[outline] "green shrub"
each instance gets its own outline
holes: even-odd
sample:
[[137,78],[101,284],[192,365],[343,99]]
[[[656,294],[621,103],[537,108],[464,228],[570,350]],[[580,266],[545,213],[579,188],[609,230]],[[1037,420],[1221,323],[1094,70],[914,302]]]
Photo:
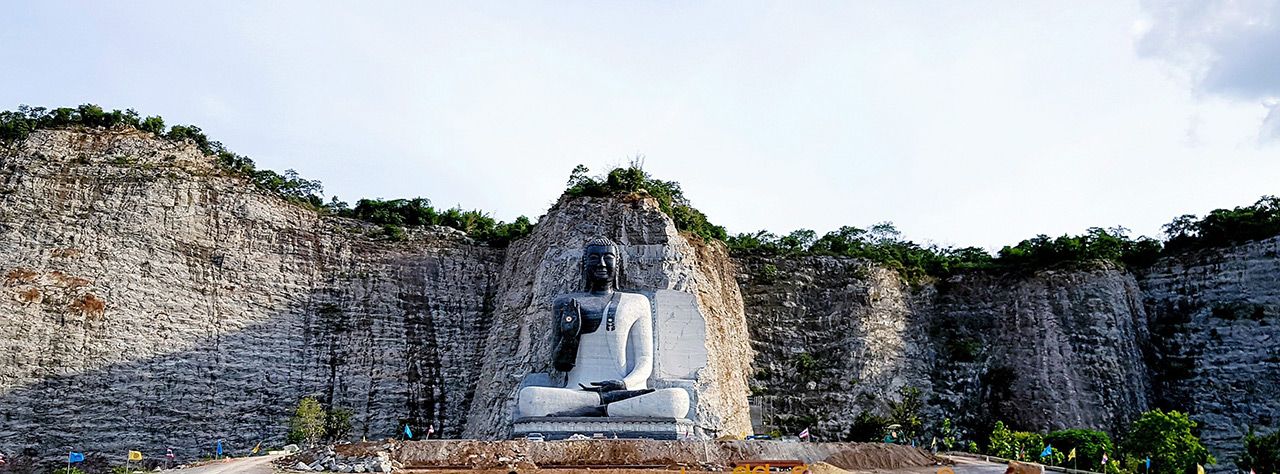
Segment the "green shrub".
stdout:
[[76,467],[63,467],[54,470],[52,474],[84,474],[86,472]]
[[302,444],[313,445],[324,436],[327,418],[324,408],[315,397],[304,397],[299,402],[294,414],[289,423],[290,429],[287,435],[287,442],[294,444]]
[[920,433],[923,423],[922,413],[923,403],[921,390],[915,387],[905,386],[899,389],[899,400],[889,400],[889,419],[891,423],[899,425],[899,428],[903,442],[908,442],[915,439]]
[[1259,474],[1271,474],[1280,473],[1280,429],[1267,435],[1257,435],[1251,427],[1243,440],[1244,451],[1236,462],[1237,468],[1243,471],[1251,470]]
[[590,177],[588,168],[582,165],[577,165],[571,173],[564,194],[571,196],[583,196],[600,197],[626,195],[641,193],[647,194],[656,200],[662,212],[670,216],[678,230],[687,231],[707,240],[727,240],[727,234],[724,228],[710,223],[705,214],[693,207],[685,196],[678,182],[657,180],[642,169],[642,157],[637,157],[627,168],[615,168],[603,176]]
[[994,456],[1021,461],[1039,461],[1039,455],[1046,445],[1042,436],[1038,433],[1009,430],[1003,423],[998,421],[995,425],[989,438],[988,453]]
[[886,434],[890,421],[886,418],[875,414],[869,411],[863,411],[856,416],[853,423],[849,428],[848,439],[852,441],[861,442],[881,442]]
[[1151,458],[1151,472],[1155,474],[1182,474],[1195,471],[1195,464],[1212,464],[1216,462],[1193,431],[1197,427],[1197,423],[1184,414],[1177,411],[1166,412],[1158,409],[1143,413],[1139,419],[1133,422],[1121,445],[1121,452],[1136,459]]
[[1077,467],[1084,470],[1095,471],[1100,467],[1101,457],[1104,452],[1114,456],[1116,452],[1112,440],[1105,432],[1085,429],[1069,429],[1051,432],[1044,437],[1045,442],[1066,453],[1070,453],[1074,449],[1076,453],[1076,459],[1062,463],[1064,467]]

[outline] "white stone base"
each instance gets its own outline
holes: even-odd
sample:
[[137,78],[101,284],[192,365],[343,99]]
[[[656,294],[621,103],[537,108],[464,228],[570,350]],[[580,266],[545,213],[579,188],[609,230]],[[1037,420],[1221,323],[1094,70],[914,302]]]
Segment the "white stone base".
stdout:
[[530,433],[541,433],[546,440],[564,440],[575,434],[580,434],[592,439],[597,433],[608,439],[623,439],[700,440],[711,439],[688,419],[636,417],[524,417],[516,420],[513,426],[512,439],[522,439]]

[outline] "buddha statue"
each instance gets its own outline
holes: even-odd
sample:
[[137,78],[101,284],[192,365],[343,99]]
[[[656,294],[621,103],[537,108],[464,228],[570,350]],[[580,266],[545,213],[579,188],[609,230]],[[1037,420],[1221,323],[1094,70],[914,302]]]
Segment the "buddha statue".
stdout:
[[681,388],[652,389],[647,386],[653,367],[653,325],[649,299],[642,294],[618,291],[618,283],[624,264],[619,246],[607,238],[597,237],[586,244],[580,264],[586,291],[561,295],[554,300],[552,313],[555,319],[556,342],[553,366],[556,371],[565,373],[565,387],[524,386],[518,393],[517,417],[558,417],[581,416],[686,418],[690,406],[689,394]]

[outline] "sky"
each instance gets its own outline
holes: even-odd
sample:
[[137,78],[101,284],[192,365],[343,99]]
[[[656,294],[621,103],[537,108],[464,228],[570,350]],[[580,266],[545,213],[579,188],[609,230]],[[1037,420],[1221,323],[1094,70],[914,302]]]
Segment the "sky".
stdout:
[[28,105],[55,107],[90,103],[164,117],[169,124],[197,124],[212,138],[270,170],[293,169],[349,203],[363,197],[426,197],[439,207],[480,209],[501,220],[540,215],[555,201],[577,163],[601,172],[642,155],[645,170],[662,179],[679,181],[691,203],[732,233],[807,228],[823,233],[847,224],[863,228],[888,220],[915,242],[996,248],[1038,235],[1078,234],[1090,227],[1126,226],[1135,235],[1160,236],[1160,227],[1176,216],[1250,204],[1261,196],[1280,194],[1280,0],[1108,1],[1066,2],[743,2],[241,2],[84,1],[8,2],[0,24],[0,110]]

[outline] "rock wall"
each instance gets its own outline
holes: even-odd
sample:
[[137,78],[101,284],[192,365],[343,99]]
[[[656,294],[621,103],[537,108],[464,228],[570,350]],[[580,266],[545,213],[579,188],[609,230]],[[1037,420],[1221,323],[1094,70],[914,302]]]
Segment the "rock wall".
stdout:
[[282,445],[286,421],[299,397],[310,394],[353,411],[353,436],[390,437],[406,422],[421,428],[432,422],[447,435],[460,435],[479,367],[474,355],[487,332],[494,276],[504,254],[449,231],[422,231],[399,243],[369,237],[378,231],[345,219],[326,218],[259,191],[239,178],[223,175],[192,146],[157,140],[142,132],[41,131],[0,153],[0,452],[55,457],[67,447],[114,454],[137,448],[153,455],[171,445],[181,460],[209,453],[219,438],[229,451],[242,452],[257,443]]
[[1280,237],[1224,249],[1189,253],[1179,257],[1164,259],[1142,273],[1140,281],[1150,321],[1151,344],[1147,351],[1149,365],[1156,374],[1154,387],[1158,406],[1188,412],[1201,424],[1201,436],[1219,461],[1219,468],[1230,465],[1241,450],[1241,438],[1252,424],[1265,432],[1280,426],[1280,255]]
[[753,348],[756,352],[752,395],[767,425],[794,434],[806,428],[827,439],[859,439],[853,423],[859,413],[869,410],[885,412],[889,400],[898,398],[898,390],[907,386],[929,388],[929,350],[926,319],[916,310],[907,285],[892,271],[858,259],[826,257],[805,257],[790,259],[751,257],[741,260],[743,291]]
[[861,412],[887,414],[890,401],[901,400],[901,387],[920,388],[934,419],[950,417],[972,432],[983,432],[998,418],[1015,427],[1042,430],[1084,426],[1117,429],[1149,406],[1150,381],[1140,352],[1146,337],[1145,317],[1135,279],[1109,264],[1088,270],[1001,276],[968,275],[937,284],[911,287],[893,271],[858,259],[836,257],[768,258],[744,258],[743,283],[748,319],[757,352],[754,395],[769,422],[793,432],[807,427],[829,439],[857,439],[865,436],[855,422]]
[[1118,432],[1139,413],[1153,407],[1184,409],[1203,424],[1203,436],[1223,464],[1234,458],[1247,425],[1274,429],[1280,420],[1280,238],[1168,258],[1135,274],[1107,264],[1030,274],[968,275],[922,285],[905,282],[892,270],[851,258],[730,257],[722,245],[684,237],[650,199],[562,199],[541,219],[533,235],[503,250],[478,244],[449,229],[411,230],[407,241],[390,241],[367,223],[318,216],[226,174],[191,146],[153,139],[143,132],[99,131],[43,131],[0,151],[0,452],[50,457],[70,446],[92,452],[159,451],[171,445],[184,460],[209,452],[218,438],[231,450],[282,442],[290,409],[300,396],[311,395],[353,411],[353,437],[395,437],[406,422],[420,433],[431,423],[445,436],[502,437],[510,427],[511,398],[524,375],[550,369],[549,305],[554,295],[579,289],[578,260],[583,240],[600,232],[622,243],[627,252],[626,287],[677,292],[703,317],[706,344],[684,355],[706,358],[695,413],[706,429],[725,434],[748,433],[747,385],[770,423],[794,432],[806,427],[828,439],[857,437],[856,417],[864,411],[883,413],[906,386],[921,388],[930,418],[950,416],[973,435],[998,418],[1024,430],[1087,426]]
[[679,234],[670,218],[661,212],[652,198],[636,197],[631,199],[562,197],[539,221],[532,235],[511,244],[500,274],[491,333],[484,345],[483,363],[465,437],[498,438],[509,436],[515,394],[523,378],[532,373],[551,373],[552,342],[551,303],[557,295],[582,290],[580,264],[583,245],[591,236],[604,235],[619,243],[626,253],[620,284],[623,289],[671,290],[693,294],[706,322],[705,348],[710,363],[699,375],[700,386],[695,408],[700,426],[713,432],[741,434],[751,432],[746,401],[750,356],[741,296],[731,276],[736,273],[722,243],[701,243]]
[[1201,424],[1201,437],[1220,462],[1214,469],[1227,469],[1240,451],[1242,437],[1250,425],[1269,431],[1280,425],[1280,248],[1280,237],[1224,249],[1215,249],[1166,258],[1135,274],[1108,263],[1028,274],[970,274],[919,286],[909,286],[894,272],[862,260],[836,257],[741,257],[741,282],[756,356],[752,403],[761,407],[765,423],[793,433],[806,427],[828,439],[858,439],[857,416],[864,411],[887,414],[888,401],[901,399],[896,389],[907,385],[922,389],[930,419],[949,417],[981,440],[997,419],[1017,429],[1044,431],[1072,427],[1100,428],[1118,436],[1144,411],[1157,408],[1185,411]]
[[932,347],[936,356],[932,378],[938,406],[975,431],[987,429],[998,419],[1017,429],[1051,430],[1086,427],[1121,433],[1131,420],[1150,408],[1151,381],[1141,350],[1147,343],[1146,317],[1137,283],[1131,275],[1109,263],[1098,263],[1091,267],[1067,271],[1041,271],[1031,275],[967,276],[954,278],[937,286],[930,311]]

